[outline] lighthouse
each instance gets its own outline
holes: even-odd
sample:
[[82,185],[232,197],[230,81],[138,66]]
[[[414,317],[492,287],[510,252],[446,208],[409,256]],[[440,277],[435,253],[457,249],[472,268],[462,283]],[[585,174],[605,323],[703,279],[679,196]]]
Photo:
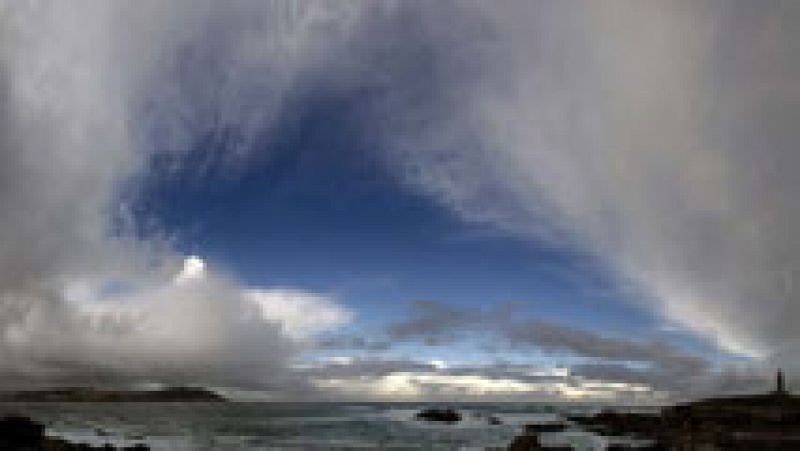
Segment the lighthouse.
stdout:
[[781,369],[778,369],[776,377],[776,388],[774,392],[775,395],[786,395],[787,393],[784,380],[784,375]]

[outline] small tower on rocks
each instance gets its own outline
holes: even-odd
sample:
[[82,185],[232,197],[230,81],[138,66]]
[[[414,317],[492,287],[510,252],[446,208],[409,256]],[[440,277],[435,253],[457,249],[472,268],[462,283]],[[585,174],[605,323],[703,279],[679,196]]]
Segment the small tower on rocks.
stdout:
[[781,369],[778,369],[776,377],[776,388],[773,394],[780,395],[786,395],[787,393],[784,380],[784,375]]

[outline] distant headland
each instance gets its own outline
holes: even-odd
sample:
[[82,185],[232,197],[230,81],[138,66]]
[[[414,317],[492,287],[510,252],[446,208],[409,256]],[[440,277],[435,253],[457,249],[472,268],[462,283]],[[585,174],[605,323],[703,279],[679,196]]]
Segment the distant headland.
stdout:
[[176,386],[153,390],[122,390],[100,389],[88,387],[60,388],[56,389],[0,392],[0,402],[226,402],[224,397],[208,389],[197,387]]

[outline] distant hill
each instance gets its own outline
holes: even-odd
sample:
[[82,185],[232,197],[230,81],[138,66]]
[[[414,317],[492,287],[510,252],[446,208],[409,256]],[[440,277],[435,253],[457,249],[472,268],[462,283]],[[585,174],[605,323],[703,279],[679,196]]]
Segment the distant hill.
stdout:
[[172,387],[156,390],[114,390],[79,387],[77,388],[64,388],[45,390],[6,392],[0,392],[0,401],[13,402],[226,402],[225,398],[207,389],[196,387]]

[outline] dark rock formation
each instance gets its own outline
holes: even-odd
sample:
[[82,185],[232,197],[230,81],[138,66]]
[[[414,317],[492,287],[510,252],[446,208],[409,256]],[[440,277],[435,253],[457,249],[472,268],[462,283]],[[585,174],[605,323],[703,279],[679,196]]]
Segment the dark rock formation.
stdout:
[[5,450],[9,444],[25,447],[30,447],[34,446],[42,440],[44,436],[44,426],[38,423],[32,421],[26,417],[18,416],[11,416],[0,419],[0,443]]
[[509,451],[522,451],[537,450],[541,449],[537,436],[533,435],[521,435],[517,436],[508,448]]
[[614,444],[610,445],[606,448],[606,451],[628,451],[632,450],[641,451],[666,451],[668,448],[661,444],[657,443],[654,443],[650,445],[638,446],[634,447],[629,445]]
[[659,415],[653,415],[605,411],[591,417],[574,417],[570,420],[590,430],[606,436],[625,436],[653,441],[652,449],[800,449],[800,398],[784,392],[774,392],[770,394],[708,399],[664,408]]
[[509,451],[522,451],[545,450],[555,451],[566,450],[572,450],[572,447],[547,447],[540,444],[537,436],[533,435],[523,434],[524,435],[517,436],[508,448]]
[[[783,383],[782,373],[778,372],[777,389],[767,394],[707,399],[663,408],[659,414],[623,413],[606,410],[589,417],[569,417],[570,422],[590,431],[606,436],[622,436],[646,441],[651,444],[645,447],[638,446],[634,449],[667,450],[724,449],[763,450],[779,450],[800,449],[800,398],[787,392]],[[519,446],[511,449],[541,449],[529,447],[533,443],[539,444],[532,437],[542,431],[528,427],[523,435],[517,438],[512,446]],[[622,445],[614,445],[611,449],[633,449]]]
[[660,415],[631,413],[622,413],[606,410],[596,415],[589,417],[570,417],[569,420],[584,427],[587,430],[606,436],[619,436],[652,437],[653,433],[662,429],[663,425],[663,419]]
[[561,432],[568,428],[566,424],[553,422],[551,423],[541,423],[525,424],[525,433],[528,435],[535,435],[541,433],[548,433]]
[[[75,444],[59,439],[46,437],[44,433],[44,426],[24,416],[8,416],[0,420],[0,450],[29,451],[87,451],[98,450],[113,451],[117,449],[108,444],[98,447],[94,447],[83,443]],[[121,448],[125,451],[146,451],[150,448],[142,444]]]
[[420,411],[416,414],[416,418],[420,420],[436,422],[452,423],[459,422],[462,418],[460,413],[452,409],[448,408],[438,409],[440,408],[431,408]]

